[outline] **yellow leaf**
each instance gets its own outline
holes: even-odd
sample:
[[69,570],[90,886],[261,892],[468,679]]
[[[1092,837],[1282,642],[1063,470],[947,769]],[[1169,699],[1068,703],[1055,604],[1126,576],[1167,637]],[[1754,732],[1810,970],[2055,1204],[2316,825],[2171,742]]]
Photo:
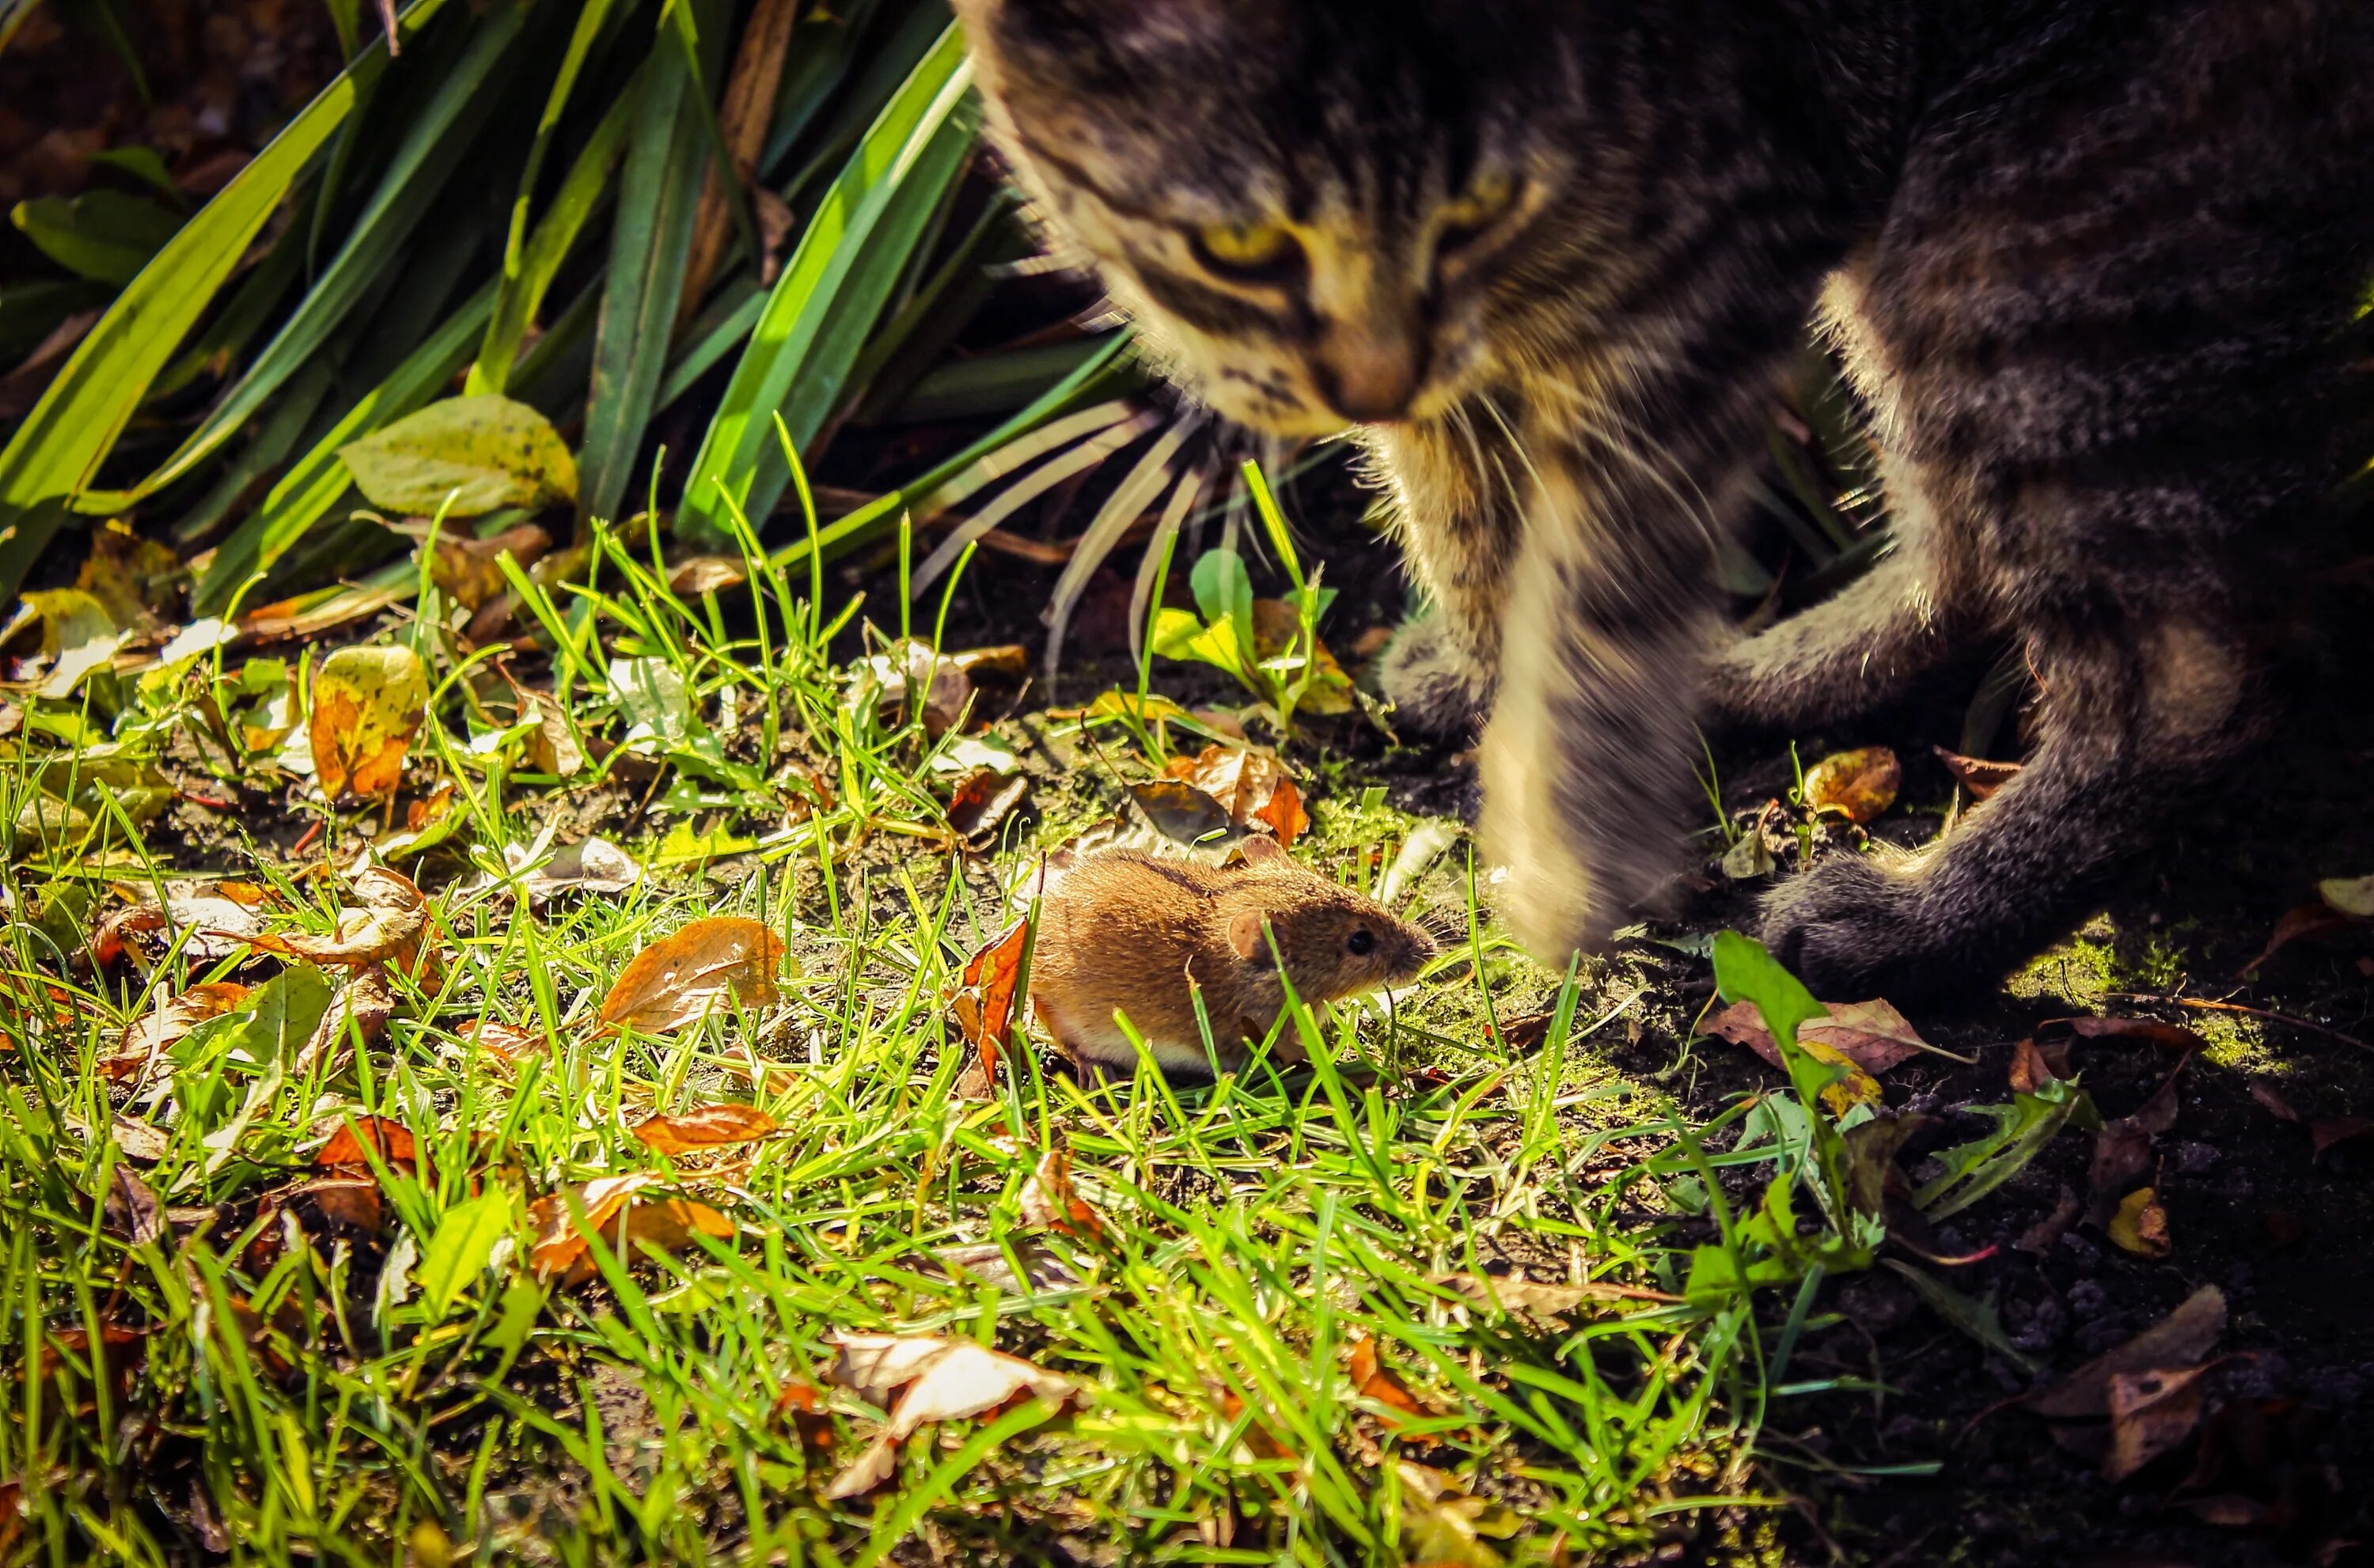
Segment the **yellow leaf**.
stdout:
[[1857,1105],[1879,1106],[1884,1095],[1878,1082],[1859,1064],[1832,1046],[1817,1039],[1801,1037],[1799,1045],[1817,1061],[1845,1070],[1845,1076],[1822,1088],[1821,1101],[1834,1117],[1843,1117]]
[[2126,1196],[2106,1227],[2110,1239],[2121,1248],[2139,1256],[2155,1258],[2166,1257],[2174,1249],[2167,1214],[2153,1188],[2145,1187]]
[[1804,773],[1804,802],[1810,810],[1837,812],[1857,825],[1868,824],[1887,809],[1897,797],[1902,773],[1898,758],[1890,749],[1873,745],[1828,755]]
[[367,799],[391,795],[397,786],[406,749],[421,725],[429,695],[426,668],[411,649],[401,647],[353,647],[332,653],[314,678],[308,739],[324,796],[334,804],[349,791]]
[[573,459],[548,420],[532,407],[497,394],[444,399],[340,449],[340,456],[367,498],[380,509],[411,514],[469,517],[512,506],[533,508],[577,497],[578,477]]

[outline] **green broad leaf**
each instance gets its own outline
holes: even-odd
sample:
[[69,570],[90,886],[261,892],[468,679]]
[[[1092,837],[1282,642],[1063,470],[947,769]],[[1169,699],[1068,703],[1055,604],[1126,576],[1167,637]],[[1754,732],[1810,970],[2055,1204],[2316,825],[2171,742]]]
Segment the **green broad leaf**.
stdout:
[[185,204],[186,200],[172,179],[163,158],[151,147],[137,144],[100,150],[91,155],[92,163],[113,169],[148,185],[178,205]]
[[169,1050],[170,1057],[182,1066],[198,1066],[226,1056],[257,1071],[289,1061],[311,1036],[334,1000],[334,985],[323,970],[308,963],[295,962],[251,992],[242,1007],[230,1013],[203,1022]]
[[152,200],[102,188],[71,199],[53,196],[19,203],[11,212],[11,221],[45,256],[78,276],[103,283],[123,285],[135,278],[183,225],[183,214]]
[[470,393],[503,392],[520,345],[566,255],[607,192],[610,176],[636,115],[631,95],[621,96],[610,108],[577,156],[531,241],[527,216],[549,145],[594,42],[606,27],[613,0],[588,0],[579,14],[560,67],[549,90],[512,208],[503,261],[502,278],[486,339],[464,390]]
[[[385,68],[383,41],[332,82],[167,244],[120,296],[67,361],[0,455],[0,600],[13,596],[32,561],[67,514],[63,508],[38,506],[87,489],[162,368],[239,263],[257,234],[356,101],[358,76]],[[405,25],[417,29],[444,0],[416,0],[405,15]]]
[[499,394],[447,398],[389,424],[373,434],[339,449],[339,456],[367,499],[378,509],[409,514],[473,517],[508,507],[533,508],[576,499],[578,476],[573,460],[548,419],[534,409]]
[[844,394],[845,382],[911,254],[970,155],[976,136],[970,116],[957,112],[969,99],[970,76],[958,31],[950,26],[891,99],[827,193],[777,283],[692,465],[677,522],[680,534],[693,543],[729,541],[736,510],[758,526],[789,484],[789,465],[778,443],[775,423],[780,416],[793,449],[804,449]]
[[1223,548],[1208,551],[1195,563],[1191,574],[1191,590],[1205,622],[1216,629],[1225,628],[1228,654],[1238,656],[1239,661],[1222,666],[1240,673],[1251,670],[1251,655],[1257,647],[1252,613],[1254,592],[1243,560],[1233,551]]
[[[523,39],[530,7],[518,0],[497,0],[476,22],[462,56],[407,127],[381,180],[337,252],[278,331],[202,423],[159,467],[137,484],[120,505],[153,493],[202,462],[247,422],[289,378],[297,374],[389,271],[406,260],[406,240],[430,211],[450,178],[468,164],[467,149],[503,96],[500,87],[514,47]],[[404,17],[407,37],[429,0],[417,0]],[[383,56],[383,43],[373,47],[349,74]]]
[[488,284],[322,438],[271,489],[261,507],[225,540],[193,591],[193,610],[201,614],[221,614],[253,574],[268,569],[296,544],[352,489],[352,476],[339,455],[341,449],[423,404],[464,369],[482,334],[492,303],[495,286]]
[[1156,654],[1171,660],[1183,661],[1202,658],[1194,647],[1205,633],[1204,623],[1193,613],[1175,607],[1164,607],[1157,610],[1150,643]]
[[588,515],[615,520],[630,486],[667,358],[708,153],[687,63],[679,51],[663,46],[642,65],[626,97],[638,105],[619,182],[618,205],[600,310],[581,456],[582,509]]
[[488,1268],[498,1244],[512,1234],[516,1222],[513,1198],[506,1188],[493,1188],[446,1211],[429,1242],[416,1280],[431,1322],[444,1318],[463,1292]]
[[2099,1124],[2088,1094],[2068,1081],[2055,1079],[2043,1083],[2035,1094],[2015,1094],[2012,1104],[1966,1107],[1995,1122],[1994,1129],[1976,1140],[1939,1152],[1935,1156],[1945,1168],[1943,1174],[1916,1191],[1912,1200],[1927,1218],[1937,1221],[1964,1210],[2016,1176],[2073,1119],[2082,1126]]

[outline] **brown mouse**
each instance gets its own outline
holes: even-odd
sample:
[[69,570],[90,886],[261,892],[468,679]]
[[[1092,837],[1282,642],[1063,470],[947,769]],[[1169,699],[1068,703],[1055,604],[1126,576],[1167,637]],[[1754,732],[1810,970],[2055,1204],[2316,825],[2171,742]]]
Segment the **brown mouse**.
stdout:
[[1211,1070],[1190,988],[1200,989],[1222,1070],[1235,1070],[1246,1060],[1245,1040],[1264,1037],[1285,1004],[1276,955],[1281,954],[1298,997],[1313,1005],[1411,980],[1437,950],[1428,935],[1368,899],[1294,862],[1274,841],[1256,837],[1244,842],[1245,860],[1218,868],[1118,848],[1091,851],[1052,877],[1042,894],[1029,991],[1040,1019],[1083,1069],[1097,1065],[1134,1071],[1138,1055],[1113,1017],[1125,1012],[1167,1075],[1207,1076]]

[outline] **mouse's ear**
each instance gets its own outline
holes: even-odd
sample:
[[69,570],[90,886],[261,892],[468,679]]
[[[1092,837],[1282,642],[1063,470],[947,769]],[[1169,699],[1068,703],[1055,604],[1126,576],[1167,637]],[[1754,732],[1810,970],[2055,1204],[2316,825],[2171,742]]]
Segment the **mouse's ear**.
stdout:
[[1292,863],[1287,852],[1274,839],[1256,833],[1242,839],[1237,848],[1247,865],[1257,869],[1288,865]]
[[1263,933],[1263,917],[1258,910],[1240,910],[1229,919],[1228,937],[1230,947],[1241,960],[1265,964],[1269,957],[1268,944]]

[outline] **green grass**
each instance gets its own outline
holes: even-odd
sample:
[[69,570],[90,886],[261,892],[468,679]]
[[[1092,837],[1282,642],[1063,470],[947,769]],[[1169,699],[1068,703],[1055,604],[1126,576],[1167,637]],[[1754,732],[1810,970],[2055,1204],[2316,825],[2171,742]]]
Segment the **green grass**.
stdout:
[[[1422,882],[1412,905],[1471,921],[1470,953],[1398,1006],[1295,1016],[1319,1068],[1181,1090],[1153,1076],[1087,1090],[1015,1050],[990,1101],[951,1092],[966,1053],[944,1000],[969,954],[1007,919],[990,880],[946,854],[922,721],[850,700],[808,583],[761,568],[750,591],[684,602],[613,534],[599,530],[590,582],[530,605],[556,635],[558,682],[583,736],[618,739],[641,711],[608,675],[629,664],[675,676],[685,696],[651,743],[655,780],[622,748],[568,785],[535,771],[503,685],[439,633],[448,608],[428,585],[405,632],[441,684],[412,767],[453,781],[461,814],[439,848],[400,860],[430,893],[439,965],[405,977],[385,1038],[300,1069],[295,1048],[327,989],[301,966],[170,952],[145,972],[78,958],[102,912],[177,864],[264,883],[273,928],[328,933],[341,890],[319,857],[345,864],[382,825],[376,809],[333,813],[309,858],[175,841],[130,785],[36,736],[7,771],[10,1043],[0,1058],[0,1474],[18,1489],[5,1562],[183,1562],[212,1539],[240,1562],[818,1562],[1047,1560],[1058,1537],[1112,1546],[1126,1562],[1572,1562],[1635,1547],[1757,1498],[1750,1459],[1767,1340],[1741,1295],[1678,1302],[1690,1262],[1674,1198],[1713,1173],[1673,1107],[1597,1066],[1589,1036],[1606,999],[1532,970],[1475,922],[1463,848]],[[1026,1405],[918,1433],[880,1491],[836,1504],[821,1489],[875,1430],[877,1411],[839,1389],[804,1433],[781,1402],[794,1384],[827,1387],[840,1330],[975,1337],[1080,1381],[1077,1409]],[[761,919],[790,950],[782,1000],[658,1038],[603,1032],[596,1006],[634,952],[699,915]],[[614,831],[651,860],[666,835],[623,824],[634,795],[664,802],[670,823],[750,846],[726,860],[661,870],[628,895],[560,898],[528,919],[500,846],[531,843],[559,801],[618,790]],[[733,1218],[732,1237],[622,1258],[596,1241],[597,1275],[576,1287],[541,1281],[527,1265],[529,1201],[599,1176],[645,1170]],[[179,682],[93,676],[79,718],[186,778],[204,766],[190,732],[213,679],[203,658]],[[347,1115],[410,1128],[422,1165],[377,1164],[378,1223],[335,1226],[303,1196],[313,1149]],[[123,1025],[196,981],[277,974],[297,1017],[256,1004],[196,1028],[136,1081],[101,1075]],[[782,1125],[767,1141],[670,1164],[626,1130],[648,1113],[755,1102]],[[1096,1240],[1028,1227],[1019,1193],[1043,1150],[1066,1147],[1104,1229]],[[1481,1305],[1448,1280],[1514,1270],[1538,1282],[1627,1286],[1548,1317]],[[1334,812],[1320,863],[1345,868],[1398,850],[1392,813]],[[1478,1022],[1550,988],[1560,1020],[1538,1053],[1513,1052]],[[1359,1391],[1346,1368],[1363,1337],[1420,1407],[1416,1415]],[[464,1024],[512,1024],[549,1047],[516,1066],[468,1044]],[[106,1198],[130,1169],[167,1219],[147,1240]],[[135,1162],[111,1129],[124,1115],[159,1129],[163,1156]],[[1005,1263],[953,1269],[934,1255],[986,1245]],[[797,812],[793,778],[829,780],[829,803]]]

